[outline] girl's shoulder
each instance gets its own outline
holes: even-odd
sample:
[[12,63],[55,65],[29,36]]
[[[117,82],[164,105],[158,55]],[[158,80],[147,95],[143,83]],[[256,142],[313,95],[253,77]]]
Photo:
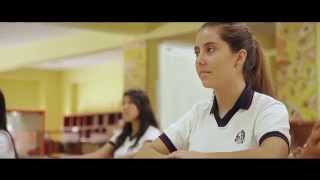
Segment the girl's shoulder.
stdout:
[[144,138],[149,139],[154,139],[161,135],[161,133],[160,129],[157,129],[159,128],[153,126],[149,126],[145,133],[144,134]]
[[254,108],[255,106],[257,110],[264,111],[265,109],[276,108],[279,110],[280,109],[287,110],[287,109],[286,105],[282,102],[268,95],[257,92],[256,91],[253,98],[253,102]]
[[10,137],[8,133],[9,132],[3,131],[5,130],[0,130],[0,150],[2,146],[5,145],[10,145]]
[[11,142],[11,138],[9,134],[7,134],[9,133],[3,130],[0,130],[0,155],[1,157],[4,156],[12,154],[14,152],[13,143]]

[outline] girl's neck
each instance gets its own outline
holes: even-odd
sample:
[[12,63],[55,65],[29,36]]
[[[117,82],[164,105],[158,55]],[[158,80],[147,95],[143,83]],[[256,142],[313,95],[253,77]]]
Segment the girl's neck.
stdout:
[[245,88],[246,86],[246,85],[244,81],[239,82],[238,80],[238,82],[230,83],[223,87],[215,89],[215,94],[217,102],[219,109],[220,117],[223,117],[234,105],[238,99]]
[[132,137],[136,135],[138,132],[140,127],[139,120],[137,119],[131,122],[132,127],[132,131],[131,135]]

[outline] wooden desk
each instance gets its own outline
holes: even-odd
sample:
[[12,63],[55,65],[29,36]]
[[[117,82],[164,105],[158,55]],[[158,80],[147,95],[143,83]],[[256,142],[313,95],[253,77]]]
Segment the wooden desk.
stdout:
[[290,121],[290,132],[292,140],[291,150],[304,145],[311,133],[313,127],[315,123],[316,122],[305,122],[301,121],[297,122],[296,121],[292,121],[291,123]]

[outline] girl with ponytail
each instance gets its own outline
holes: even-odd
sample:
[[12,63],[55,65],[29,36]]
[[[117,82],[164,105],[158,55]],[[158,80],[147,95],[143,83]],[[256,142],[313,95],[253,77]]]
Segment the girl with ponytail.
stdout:
[[193,108],[167,129],[150,146],[146,147],[136,154],[135,157],[187,158],[282,158],[287,157],[289,153],[290,141],[288,112],[284,104],[273,98],[274,93],[264,64],[265,62],[263,52],[258,41],[254,37],[247,25],[243,23],[232,23],[210,22],[204,24],[197,33],[195,45],[194,49],[195,53],[195,66],[199,77],[204,87],[209,88],[213,90],[213,98],[196,104]]

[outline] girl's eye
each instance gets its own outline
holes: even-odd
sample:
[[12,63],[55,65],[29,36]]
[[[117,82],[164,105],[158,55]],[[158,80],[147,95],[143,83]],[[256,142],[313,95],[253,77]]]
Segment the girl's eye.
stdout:
[[199,56],[199,51],[195,51],[196,58],[197,57]]
[[216,50],[213,48],[209,48],[206,50],[210,53],[214,52]]

